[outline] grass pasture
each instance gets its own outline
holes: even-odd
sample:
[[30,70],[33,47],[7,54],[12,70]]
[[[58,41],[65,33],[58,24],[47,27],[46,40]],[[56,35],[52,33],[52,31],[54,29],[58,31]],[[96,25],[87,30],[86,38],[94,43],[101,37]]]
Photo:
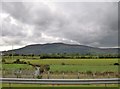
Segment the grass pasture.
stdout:
[[[41,65],[42,64],[46,64],[50,65],[50,71],[54,73],[52,74],[50,74],[50,78],[52,79],[61,78],[59,79],[63,78],[63,72],[65,72],[64,78],[67,79],[67,78],[76,79],[78,78],[78,72],[84,72],[84,73],[79,75],[80,79],[84,78],[93,78],[91,75],[86,75],[85,72],[86,74],[89,71],[93,72],[91,73],[98,72],[100,73],[105,72],[113,72],[113,74],[110,74],[109,79],[110,77],[112,78],[117,77],[116,75],[118,71],[118,67],[120,66],[115,66],[114,63],[118,63],[118,59],[26,59],[18,58],[22,61],[29,62],[33,64],[37,64]],[[80,89],[106,89],[105,85],[72,85],[49,85],[31,84],[11,84],[10,87],[13,89],[17,89],[13,87],[17,87],[18,88],[22,86],[22,88],[21,89],[28,88],[26,87],[31,88],[29,87],[36,89],[34,88],[47,89]],[[33,77],[32,73],[34,72],[34,68],[31,66],[27,64],[2,64],[2,69],[4,69],[8,71],[4,73],[10,73],[3,76],[6,77],[17,77],[12,75],[11,74],[10,70],[16,70],[21,68],[21,69],[26,72],[22,75],[22,78],[33,78]],[[117,86],[119,85],[107,85],[107,89],[118,89]],[[108,75],[96,75],[94,78],[104,78],[108,78]],[[1,84],[3,85],[3,89],[5,89],[9,88],[9,85],[10,84]],[[14,59],[14,60],[7,58],[9,59],[4,59],[9,63],[11,63],[17,59]],[[44,78],[46,79],[48,75],[46,74],[48,73],[43,73],[43,80]]]
[[[118,66],[115,66],[114,63],[118,63],[118,59],[19,59],[22,61],[29,62],[33,64],[37,64],[41,65],[42,64],[46,64],[50,65],[50,71],[55,72],[55,71],[59,71],[59,72],[63,71],[67,72],[65,71],[72,72],[70,71],[75,72],[84,72],[88,71],[97,72],[118,72]],[[33,67],[27,64],[2,64],[3,69],[17,69],[21,68],[22,69],[32,69]],[[7,59],[7,62],[10,62],[12,61],[11,60],[9,61],[9,59]],[[12,60],[13,63],[14,60]]]
[[[119,66],[114,65],[114,63],[118,63],[118,59],[65,59],[67,60],[63,59],[41,59],[43,60],[39,59],[19,59],[22,61],[29,62],[33,64],[37,64],[41,65],[42,64],[46,64],[50,65],[50,71],[53,73],[60,73],[60,77],[61,76],[63,72],[67,74],[68,77],[68,73],[72,75],[72,73],[76,73],[75,75],[79,72],[88,73],[86,72],[98,73],[111,72],[116,74],[112,74],[111,78],[113,76],[115,77],[117,73],[118,76],[118,68]],[[3,69],[8,71],[20,69],[20,68],[25,71],[29,71],[31,70],[33,74],[35,70],[32,66],[31,66],[27,64],[3,64],[2,67]],[[6,61],[9,62],[9,60]],[[13,59],[12,61],[14,61]],[[10,61],[11,63],[11,60]]]
[[96,84],[88,85],[90,84],[86,85],[88,84],[84,85],[47,85],[33,84],[10,84],[12,85],[6,84],[2,84],[2,89],[119,89],[118,85],[116,84],[106,84],[108,85],[100,84]]
[[[33,64],[37,64],[41,65],[42,64],[46,64],[50,65],[50,70],[53,71],[68,71],[79,72],[77,71],[82,72],[90,71],[97,72],[103,72],[107,71],[116,72],[118,71],[118,66],[115,66],[114,63],[118,63],[118,59],[19,59],[22,61],[29,62]],[[26,69],[30,69],[33,67],[27,64],[4,64],[2,65],[3,69],[20,69],[18,68]],[[7,62],[10,62],[12,61],[11,60],[9,61],[9,59],[7,59]],[[12,60],[13,63],[14,60]]]
[[11,69],[9,70],[14,69],[21,69],[19,68],[24,69],[32,69],[33,67],[29,65],[25,64],[3,64],[2,67],[4,69]]
[[118,59],[20,59],[27,62],[28,62],[28,61],[33,64],[44,64],[55,65],[59,65],[63,63],[69,65],[83,65],[96,66],[94,65],[98,66],[101,66],[114,65],[114,63],[118,63]]
[[70,71],[75,72],[85,72],[89,71],[94,72],[118,72],[118,67],[116,66],[95,66],[81,65],[83,66],[77,65],[61,65],[63,66],[59,65],[52,65],[51,64],[50,69],[52,72],[56,72],[56,71],[60,72],[64,71],[65,72],[72,72]]

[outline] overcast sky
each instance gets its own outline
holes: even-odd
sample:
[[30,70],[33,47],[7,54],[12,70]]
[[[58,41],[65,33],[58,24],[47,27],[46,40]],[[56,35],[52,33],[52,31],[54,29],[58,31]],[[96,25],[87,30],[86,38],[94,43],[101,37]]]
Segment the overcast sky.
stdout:
[[71,44],[75,44],[86,45],[96,47],[117,47],[118,45],[118,3],[116,2],[64,2],[48,2],[42,1],[44,2],[8,2],[0,3],[1,6],[2,4],[2,12],[0,12],[2,18],[1,19],[0,23],[2,23],[2,26],[0,38],[0,45],[1,49],[0,50],[6,50],[11,49],[11,45],[13,44],[16,48],[31,44],[41,44],[48,43],[61,42]]

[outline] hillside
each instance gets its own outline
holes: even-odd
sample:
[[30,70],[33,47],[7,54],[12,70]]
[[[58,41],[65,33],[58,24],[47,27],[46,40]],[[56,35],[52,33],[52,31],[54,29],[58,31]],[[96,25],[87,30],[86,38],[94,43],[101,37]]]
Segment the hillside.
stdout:
[[[75,45],[60,43],[52,43],[50,44],[40,44],[28,45],[22,48],[13,50],[14,53],[19,54],[33,54],[38,55],[44,53],[48,54],[49,53],[73,53],[88,54],[114,54],[118,53],[118,48],[107,48],[105,49],[101,48],[97,48],[88,46],[80,45]],[[5,51],[2,53],[12,53],[10,49],[9,51]]]

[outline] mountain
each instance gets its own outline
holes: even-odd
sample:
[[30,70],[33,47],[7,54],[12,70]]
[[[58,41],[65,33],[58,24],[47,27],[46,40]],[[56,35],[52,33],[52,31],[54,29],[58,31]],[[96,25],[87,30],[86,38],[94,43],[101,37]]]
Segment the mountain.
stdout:
[[[25,46],[25,47],[13,50],[14,53],[19,54],[33,54],[38,55],[42,53],[42,54],[45,53],[73,53],[88,54],[117,54],[119,49],[120,48],[103,48],[105,49],[101,48],[97,48],[88,46],[80,45],[67,44],[61,43],[50,43],[48,44],[37,44]],[[8,50],[10,51],[5,51],[2,53],[12,53],[12,50]]]

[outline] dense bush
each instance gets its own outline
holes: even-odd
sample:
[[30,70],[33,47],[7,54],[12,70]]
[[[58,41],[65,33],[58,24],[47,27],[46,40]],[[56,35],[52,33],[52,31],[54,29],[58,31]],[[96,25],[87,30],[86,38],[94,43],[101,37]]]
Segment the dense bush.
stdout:
[[119,63],[114,63],[114,65],[119,65]]
[[47,71],[51,70],[50,69],[50,65],[44,65],[44,69]]
[[63,63],[62,61],[61,65],[65,65],[64,61]]
[[42,75],[38,75],[37,78],[38,79],[42,79]]
[[20,61],[20,59],[16,59],[13,63],[18,64],[26,64],[28,63],[24,61]]
[[92,74],[92,71],[88,71],[85,73],[89,74]]
[[6,60],[4,59],[2,59],[2,63],[6,63]]

